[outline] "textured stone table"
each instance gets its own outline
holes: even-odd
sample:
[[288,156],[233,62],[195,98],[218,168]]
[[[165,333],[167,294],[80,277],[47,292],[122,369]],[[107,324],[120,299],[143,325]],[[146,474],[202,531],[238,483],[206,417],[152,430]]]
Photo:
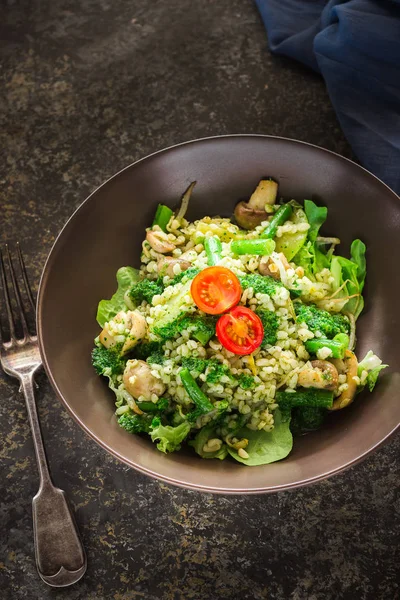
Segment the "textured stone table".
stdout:
[[[7,0],[0,15],[1,49],[0,126],[1,242],[20,240],[29,261],[31,279],[38,281],[47,254],[62,225],[88,193],[116,171],[152,151],[187,139],[225,133],[267,133],[302,139],[351,157],[351,152],[341,132],[320,78],[290,61],[270,56],[262,23],[253,4],[239,0],[130,0],[52,0]],[[395,552],[399,529],[399,436],[369,458],[342,475],[304,489],[267,496],[245,497],[218,497],[175,489],[140,475],[112,459],[82,432],[61,407],[43,374],[39,379],[38,404],[54,482],[65,488],[74,505],[88,556],[88,572],[81,582],[69,590],[50,590],[39,580],[35,568],[31,522],[31,498],[37,490],[37,474],[23,400],[14,381],[0,373],[1,487],[0,599],[165,600],[261,600],[399,599],[398,561]]]

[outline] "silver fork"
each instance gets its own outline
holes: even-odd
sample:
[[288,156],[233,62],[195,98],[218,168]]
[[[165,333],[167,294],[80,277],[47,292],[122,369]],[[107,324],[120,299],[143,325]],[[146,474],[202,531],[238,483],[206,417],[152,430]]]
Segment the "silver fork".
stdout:
[[[5,309],[6,309],[9,330],[8,341],[5,341],[5,328],[0,317],[0,326],[2,343],[0,347],[1,365],[6,374],[19,380],[24,394],[32,433],[40,480],[39,490],[32,500],[35,553],[38,572],[43,581],[54,587],[66,587],[78,581],[86,571],[86,557],[73,516],[64,491],[54,486],[49,471],[34,396],[34,376],[42,364],[36,335],[30,334],[24,309],[21,293],[8,246],[6,246],[4,255],[8,268],[9,277],[7,277],[3,252],[0,250],[0,267]],[[32,310],[36,310],[19,244],[17,242],[17,252],[24,288]],[[11,287],[14,293],[19,323],[14,320],[10,291]],[[22,329],[22,337],[17,339],[16,328]]]

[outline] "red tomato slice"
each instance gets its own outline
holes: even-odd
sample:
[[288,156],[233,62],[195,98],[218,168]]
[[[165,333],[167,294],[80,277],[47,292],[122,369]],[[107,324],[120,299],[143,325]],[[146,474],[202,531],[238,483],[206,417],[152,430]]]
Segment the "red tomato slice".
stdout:
[[215,266],[204,269],[193,280],[191,287],[191,293],[194,301],[198,308],[206,313],[215,315],[220,314],[228,310],[239,302],[242,291],[239,281],[235,274],[229,269],[224,267]]
[[217,322],[216,329],[216,333],[219,340],[226,349],[238,355],[246,355],[250,354],[260,346],[264,335],[263,325],[259,317],[251,310],[242,306],[237,306],[228,313],[221,316]]

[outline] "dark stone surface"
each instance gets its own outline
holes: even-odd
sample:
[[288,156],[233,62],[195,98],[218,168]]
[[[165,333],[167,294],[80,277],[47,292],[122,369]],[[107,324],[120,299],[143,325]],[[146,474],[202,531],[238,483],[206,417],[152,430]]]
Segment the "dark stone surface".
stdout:
[[[131,0],[40,0],[9,0],[3,4],[0,19],[1,56],[0,121],[1,242],[20,240],[28,259],[31,277],[37,284],[47,253],[64,222],[90,191],[116,171],[148,153],[177,142],[209,135],[240,132],[268,133],[303,139],[351,157],[351,152],[339,128],[321,79],[294,63],[269,55],[262,23],[252,3],[239,0]],[[1,447],[0,498],[1,520],[0,599],[136,600],[275,599],[279,600],[376,599],[399,599],[399,558],[396,551],[399,529],[399,436],[366,460],[342,475],[304,489],[269,496],[245,497],[217,497],[176,489],[146,478],[118,463],[93,443],[64,412],[43,374],[39,379],[38,404],[54,482],[64,488],[74,505],[88,556],[88,572],[82,581],[69,590],[50,590],[39,580],[35,568],[31,522],[31,499],[37,490],[37,474],[23,400],[16,382],[0,374]]]

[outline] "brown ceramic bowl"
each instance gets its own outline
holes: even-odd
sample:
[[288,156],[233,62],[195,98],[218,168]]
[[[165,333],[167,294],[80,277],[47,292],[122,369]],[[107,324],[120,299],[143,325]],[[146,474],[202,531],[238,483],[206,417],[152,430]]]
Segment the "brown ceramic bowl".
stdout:
[[[353,465],[386,440],[399,424],[399,392],[400,320],[398,314],[400,287],[397,261],[400,255],[400,198],[374,176],[354,163],[328,151],[302,142],[267,136],[238,135],[197,140],[158,152],[131,165],[103,184],[75,212],[58,237],[46,264],[40,286],[38,308],[38,328],[45,369],[60,399],[82,428],[104,448],[131,467],[169,483],[197,490],[227,493],[256,493],[287,489],[317,481]],[[137,266],[145,227],[149,225],[159,202],[175,206],[189,182],[198,180],[188,214],[189,219],[218,214],[229,217],[237,200],[248,198],[260,178],[268,174],[279,181],[281,195],[285,198],[312,198],[330,208],[325,233],[341,236],[341,252],[346,253],[353,238],[360,237],[367,243],[368,277],[365,291],[366,308],[358,323],[357,355],[362,356],[370,347],[390,365],[373,393],[363,392],[350,407],[333,415],[322,429],[296,440],[291,455],[281,462],[259,467],[247,467],[230,460],[203,460],[189,450],[169,455],[159,453],[149,439],[131,435],[118,427],[114,415],[114,397],[103,380],[94,373],[90,358],[94,337],[99,333],[95,318],[97,301],[114,293],[116,269],[124,265]]]

